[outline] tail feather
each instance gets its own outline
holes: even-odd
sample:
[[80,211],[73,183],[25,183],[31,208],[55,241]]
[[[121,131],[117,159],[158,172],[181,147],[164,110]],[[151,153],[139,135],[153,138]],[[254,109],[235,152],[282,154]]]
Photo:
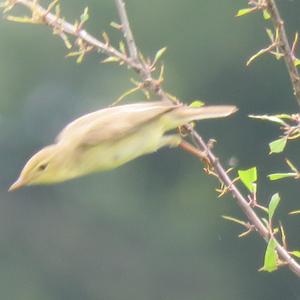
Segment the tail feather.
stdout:
[[218,106],[204,106],[199,108],[195,108],[186,106],[179,107],[170,113],[173,118],[174,123],[178,123],[174,127],[183,125],[192,121],[207,119],[217,118],[221,118],[226,117],[232,114],[238,110],[236,106],[228,105],[220,105]]

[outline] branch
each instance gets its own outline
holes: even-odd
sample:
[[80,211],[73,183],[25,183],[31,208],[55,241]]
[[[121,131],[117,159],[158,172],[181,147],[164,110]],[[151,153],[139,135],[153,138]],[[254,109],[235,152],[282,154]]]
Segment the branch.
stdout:
[[115,1],[122,27],[123,34],[126,40],[130,55],[130,56],[134,62],[139,63],[137,46],[136,45],[130,26],[125,6],[125,2],[122,0],[115,0]]
[[152,78],[152,74],[151,66],[143,61],[139,56],[139,52],[132,33],[129,22],[126,9],[124,0],[115,0],[115,2],[121,23],[121,27],[128,49],[131,60],[136,63],[140,67],[138,72],[141,77],[146,85],[149,85],[150,90],[159,96],[161,100],[170,100],[168,96],[160,87],[160,82],[156,81]]
[[[222,182],[228,187],[237,203],[246,216],[250,223],[264,240],[267,242],[270,238],[270,233],[266,226],[262,222],[256,213],[247,200],[242,194],[227,173],[221,164],[218,159],[209,148],[202,138],[198,133],[194,131],[193,136],[195,140],[200,147],[206,151],[208,158],[220,180]],[[300,277],[300,265],[294,260],[286,249],[273,237],[276,244],[276,249],[278,253],[280,258],[285,262],[291,271]]]
[[[115,57],[124,63],[140,75],[144,82],[142,87],[149,90],[158,96],[161,100],[168,101],[174,101],[168,94],[161,89],[159,80],[154,79],[151,74],[152,70],[150,64],[148,65],[142,62],[140,58],[135,54],[138,53],[129,25],[126,12],[124,12],[125,7],[123,0],[116,0],[116,3],[120,12],[120,15],[127,25],[121,25],[130,51],[130,57],[110,45],[108,41],[101,41],[90,34],[79,26],[74,25],[66,21],[57,14],[51,14],[49,7],[52,8],[52,4],[58,2],[55,0],[49,5],[48,10],[39,5],[36,0],[6,0],[7,4],[11,10],[15,4],[20,4],[28,8],[32,13],[32,19],[24,18],[24,23],[32,23],[39,24],[43,23],[47,25],[51,28],[53,28],[54,33],[60,35],[65,42],[64,34],[68,34],[82,40],[84,42],[110,57]],[[16,17],[9,17],[10,20],[15,21]],[[18,22],[23,22],[19,19],[18,17]]]
[[[143,88],[152,92],[162,100],[175,101],[172,97],[161,88],[160,81],[153,78],[151,73],[152,71],[150,64],[148,64],[140,57],[131,32],[123,0],[115,0],[122,24],[122,28],[126,41],[130,57],[114,48],[107,42],[102,42],[97,39],[88,33],[79,26],[72,25],[57,15],[50,13],[50,8],[46,9],[39,5],[36,0],[7,0],[8,5],[21,4],[31,10],[33,22],[35,17],[41,23],[45,23],[50,27],[62,34],[68,34],[76,37],[93,47],[110,56],[115,56],[139,74],[143,80]],[[285,248],[274,238],[258,216],[247,200],[238,189],[212,151],[210,145],[205,143],[201,136],[190,126],[186,124],[185,130],[191,133],[197,146],[199,153],[188,146],[184,147],[188,152],[199,158],[204,158],[200,152],[205,153],[207,162],[212,167],[220,182],[226,185],[231,192],[233,197],[244,213],[247,217],[250,223],[264,240],[267,241],[272,237],[275,241],[276,245],[276,249],[282,261],[300,278],[300,265],[293,259]]]
[[289,75],[290,79],[292,83],[294,94],[296,98],[299,105],[300,105],[300,78],[298,70],[295,64],[296,58],[294,54],[294,49],[292,49],[289,43],[285,29],[284,22],[281,17],[275,1],[276,0],[265,0],[267,8],[272,20],[275,30],[278,30],[279,43],[279,47],[283,55],[284,59]]
[[139,73],[141,70],[141,66],[130,59],[123,53],[110,45],[109,43],[105,41],[103,42],[97,39],[93,36],[83,29],[64,20],[58,15],[51,14],[49,10],[44,8],[37,3],[37,1],[29,0],[10,0],[15,2],[15,4],[21,4],[26,7],[30,9],[33,15],[32,19],[32,23],[34,23],[33,17],[40,19],[35,22],[37,23],[38,21],[43,22],[50,27],[53,28],[54,32],[65,33],[70,35],[81,39],[101,52],[109,56],[113,56],[118,58],[122,61],[129,67]]
[[141,54],[139,57],[139,52],[133,35],[131,30],[130,25],[128,18],[124,0],[115,0],[115,2],[121,23],[122,32],[126,41],[129,52],[130,57],[133,62],[140,66],[139,74],[143,80],[147,88],[155,94],[163,101],[167,100],[168,101],[173,101],[166,92],[164,92],[160,86],[160,82],[152,77],[152,69],[150,64],[145,63],[141,58]]

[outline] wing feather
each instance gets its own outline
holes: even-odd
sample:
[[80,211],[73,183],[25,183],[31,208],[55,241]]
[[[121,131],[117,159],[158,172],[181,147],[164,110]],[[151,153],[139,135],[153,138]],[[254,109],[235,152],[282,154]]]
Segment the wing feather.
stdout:
[[79,146],[94,145],[107,141],[112,141],[117,140],[136,131],[143,124],[162,115],[163,114],[174,109],[178,108],[178,105],[173,105],[168,103],[156,102],[147,102],[143,103],[131,104],[102,109],[98,111],[87,114],[75,120],[65,127],[58,136],[56,140],[58,142],[70,141],[75,142],[75,144]]

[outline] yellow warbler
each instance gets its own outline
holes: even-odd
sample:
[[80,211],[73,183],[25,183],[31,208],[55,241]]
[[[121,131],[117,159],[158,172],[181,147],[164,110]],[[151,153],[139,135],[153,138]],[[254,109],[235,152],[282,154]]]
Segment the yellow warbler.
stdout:
[[181,137],[177,134],[164,134],[170,130],[194,120],[225,117],[233,113],[237,110],[235,106],[206,106],[198,108],[161,102],[145,102],[111,107],[87,114],[77,119],[66,126],[58,136],[55,143],[44,148],[31,157],[25,166],[16,182],[12,184],[9,190],[14,190],[27,185],[48,184],[65,181],[94,172],[107,170],[115,168],[142,155],[153,152],[164,146],[176,147],[181,143]]

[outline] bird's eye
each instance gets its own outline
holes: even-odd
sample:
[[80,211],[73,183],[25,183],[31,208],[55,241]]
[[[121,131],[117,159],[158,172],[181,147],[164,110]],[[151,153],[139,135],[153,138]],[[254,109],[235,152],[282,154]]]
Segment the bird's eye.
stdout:
[[38,166],[38,171],[42,171],[46,169],[48,165],[49,164],[45,163]]

